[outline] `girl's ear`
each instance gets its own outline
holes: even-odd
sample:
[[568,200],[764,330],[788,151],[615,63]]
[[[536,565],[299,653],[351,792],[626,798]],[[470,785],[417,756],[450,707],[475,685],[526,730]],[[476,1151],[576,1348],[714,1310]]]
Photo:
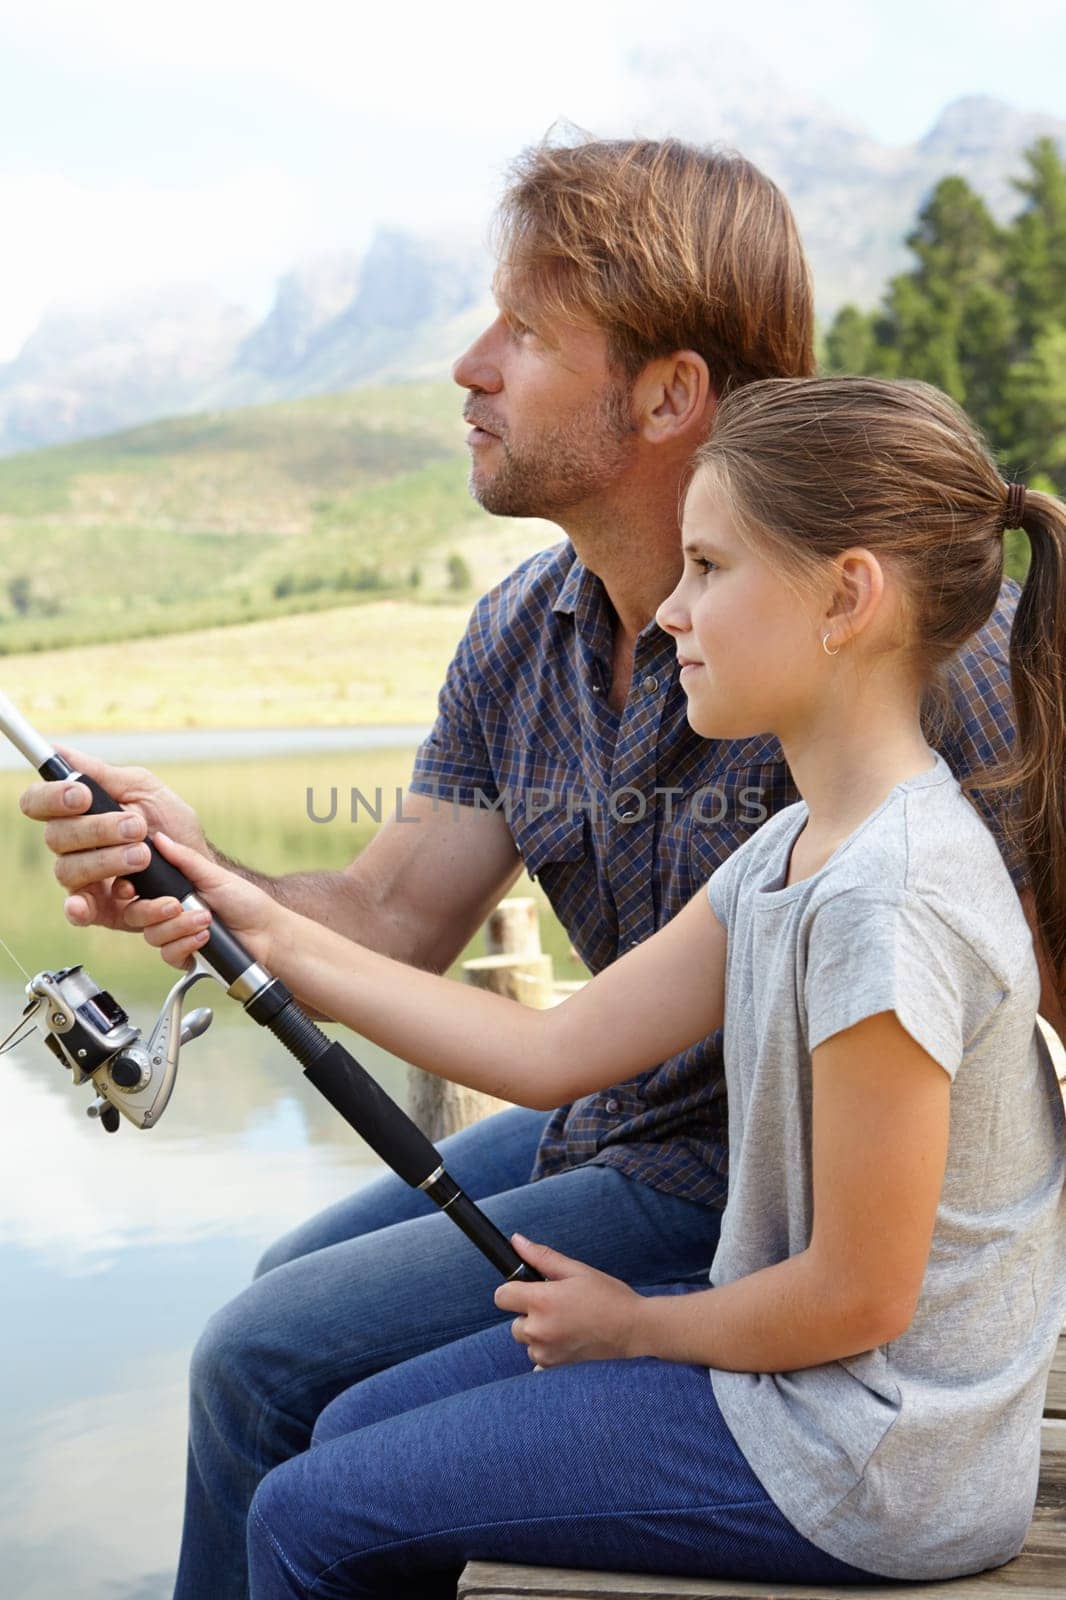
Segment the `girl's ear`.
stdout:
[[856,547],[843,552],[834,562],[837,572],[830,599],[823,618],[825,625],[833,630],[846,642],[850,642],[869,627],[880,610],[885,590],[885,572],[876,555],[864,547]]

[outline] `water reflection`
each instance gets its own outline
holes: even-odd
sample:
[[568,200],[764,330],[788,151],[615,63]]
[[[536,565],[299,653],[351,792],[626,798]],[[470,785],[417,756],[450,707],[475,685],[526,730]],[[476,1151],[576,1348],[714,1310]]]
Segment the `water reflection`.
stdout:
[[[145,1134],[126,1124],[112,1137],[84,1117],[87,1090],[73,1091],[68,1076],[38,1043],[3,1059],[4,1125],[0,1179],[0,1268],[5,1286],[4,1355],[0,1370],[5,1486],[0,1492],[0,1542],[5,1572],[4,1591],[25,1600],[167,1595],[176,1557],[184,1464],[185,1377],[189,1352],[208,1315],[246,1282],[263,1247],[295,1222],[352,1191],[380,1171],[380,1163],[293,1071],[260,1055],[257,1032],[238,1016],[183,1062],[172,1108],[157,1129]],[[7,1012],[18,991],[0,991]]]
[[[35,1040],[4,1059],[5,1168],[0,1183],[0,1244],[30,1251],[45,1266],[83,1277],[106,1269],[122,1251],[148,1247],[162,1249],[191,1244],[213,1233],[256,1241],[274,1235],[319,1201],[324,1188],[345,1190],[380,1166],[378,1160],[304,1081],[295,1062],[285,1082],[285,1057],[257,1069],[238,1017],[234,1024],[219,1023],[210,1055],[206,1038],[194,1063],[192,1050],[184,1053],[174,1098],[158,1129],[141,1132],[125,1121],[113,1136],[84,1116],[91,1088],[72,1089],[69,1076]],[[396,1076],[395,1069],[376,1073],[383,1081]]]
[[[380,1161],[305,1082],[300,1069],[220,991],[204,984],[192,1003],[213,1005],[214,1027],[184,1050],[174,1096],[159,1127],[145,1134],[126,1122],[111,1137],[84,1116],[91,1092],[76,1089],[37,1036],[0,1060],[0,1271],[5,1287],[0,1393],[0,1447],[7,1469],[0,1486],[0,1547],[4,1592],[22,1600],[167,1600],[176,1561],[184,1468],[186,1372],[190,1349],[210,1313],[247,1282],[258,1256],[272,1239],[381,1172]],[[307,786],[394,790],[410,771],[410,751],[385,750],[346,757],[327,754],[158,769],[200,812],[210,837],[224,850],[271,872],[341,867],[370,839],[373,823],[314,825],[306,815]],[[18,816],[16,797],[27,780],[19,773],[0,773],[0,932],[29,972],[81,961],[147,1029],[173,975],[135,938],[67,926],[40,831]],[[406,1068],[376,1048],[348,1037],[356,1054],[395,1098],[403,1101]],[[23,1004],[22,980],[0,951],[0,1035],[13,1024]],[[560,977],[577,976],[562,929],[545,913],[541,925]]]

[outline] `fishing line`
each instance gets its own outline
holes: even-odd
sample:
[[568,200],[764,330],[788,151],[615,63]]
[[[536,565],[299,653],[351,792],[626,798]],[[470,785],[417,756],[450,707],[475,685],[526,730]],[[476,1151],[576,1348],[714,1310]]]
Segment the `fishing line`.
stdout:
[[4,939],[0,936],[0,945],[23,975],[29,981],[30,975],[12,951]]

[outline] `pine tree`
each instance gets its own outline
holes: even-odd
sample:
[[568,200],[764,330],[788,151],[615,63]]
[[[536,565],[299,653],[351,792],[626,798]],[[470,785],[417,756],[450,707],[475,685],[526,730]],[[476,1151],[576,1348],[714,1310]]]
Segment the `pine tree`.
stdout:
[[1003,376],[1002,331],[1010,310],[1002,290],[1003,236],[982,200],[961,177],[946,177],[936,186],[906,242],[917,260],[915,270],[892,281],[887,303],[901,375],[918,378],[939,386],[969,410]]
[[1013,469],[1031,483],[1038,473],[1050,481],[1046,486],[1060,493],[1066,492],[1066,325],[1050,321],[1037,335],[1030,351],[1011,368],[1009,379],[1012,433],[1004,448],[1004,453]]
[[1011,230],[1007,250],[1007,270],[1017,304],[1021,333],[1028,343],[1046,326],[1066,323],[1066,165],[1052,139],[1042,138],[1025,152],[1029,173],[1013,184],[1026,201]]
[[850,305],[841,309],[826,335],[826,363],[834,370],[922,379],[943,388],[965,407],[983,429],[1007,467],[1028,478],[1041,471],[1045,485],[1066,492],[1066,164],[1052,140],[1041,139],[1025,152],[1026,172],[1014,183],[1025,204],[1008,228],[999,227],[985,205],[960,176],[946,177],[934,188],[907,240],[915,265],[889,282],[880,311],[867,314]]
[[876,339],[873,316],[849,304],[841,308],[827,333],[825,343],[825,365],[830,372],[845,374],[866,374],[870,372]]

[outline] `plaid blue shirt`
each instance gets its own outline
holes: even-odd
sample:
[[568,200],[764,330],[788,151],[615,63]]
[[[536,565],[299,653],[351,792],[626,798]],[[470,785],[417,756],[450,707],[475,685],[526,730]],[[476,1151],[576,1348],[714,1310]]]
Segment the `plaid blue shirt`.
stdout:
[[[417,754],[412,789],[456,805],[494,807],[505,815],[526,868],[539,881],[583,961],[594,974],[667,923],[768,816],[800,799],[777,739],[766,736],[731,742],[704,739],[689,728],[672,639],[653,622],[638,636],[631,687],[622,713],[611,709],[612,613],[600,580],[582,566],[568,542],[533,556],[479,602],[441,688],[437,722]],[[727,1195],[727,1118],[721,1032],[627,1081],[556,1110],[545,1130],[530,1179],[589,1163],[612,1166],[655,1188],[721,1208]],[[1020,586],[1006,579],[995,614],[954,663],[952,678],[953,725],[935,741],[958,778],[1002,758],[1014,737],[1007,645]],[[980,803],[1018,886],[1025,871],[1006,840],[999,816]]]

